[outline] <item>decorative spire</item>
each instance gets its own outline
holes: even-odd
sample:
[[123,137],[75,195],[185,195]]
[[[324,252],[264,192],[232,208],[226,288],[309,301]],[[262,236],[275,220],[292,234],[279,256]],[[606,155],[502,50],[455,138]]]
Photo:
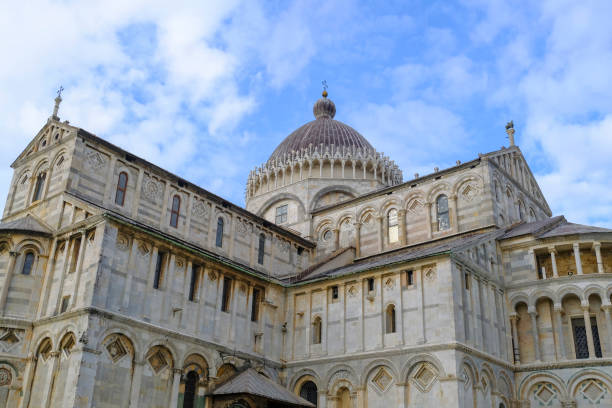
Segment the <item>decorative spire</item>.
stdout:
[[511,121],[507,123],[505,128],[510,142],[510,146],[514,146],[515,144],[514,137],[514,133],[515,133],[513,121],[511,119]]
[[327,89],[328,86],[326,80],[322,81],[323,89],[322,96],[315,104],[313,108],[313,112],[316,119],[324,118],[333,119],[335,115],[336,111],[335,104],[331,100],[327,98],[328,94]]
[[61,95],[64,89],[60,84],[60,87],[57,92],[57,96],[55,99],[55,104],[53,112],[52,119],[59,121],[58,113],[59,109],[59,106],[62,100]]

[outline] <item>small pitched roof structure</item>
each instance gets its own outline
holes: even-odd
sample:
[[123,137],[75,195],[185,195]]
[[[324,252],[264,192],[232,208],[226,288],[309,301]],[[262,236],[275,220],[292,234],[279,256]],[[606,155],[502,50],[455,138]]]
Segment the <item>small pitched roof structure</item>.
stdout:
[[301,407],[316,407],[312,403],[292,393],[284,387],[269,379],[252,368],[249,368],[231,379],[214,390],[212,395],[232,395],[247,394],[262,397],[274,401],[287,404],[290,406]]
[[15,220],[3,223],[0,223],[0,232],[23,232],[32,233],[40,235],[49,236],[52,234],[52,230],[39,220],[33,216],[28,213],[25,217]]
[[532,235],[537,238],[548,238],[568,235],[600,233],[612,233],[612,230],[604,228],[571,223],[566,220],[562,215],[528,223],[523,223],[515,227],[508,229],[506,233],[498,239],[503,239],[512,238],[524,235]]

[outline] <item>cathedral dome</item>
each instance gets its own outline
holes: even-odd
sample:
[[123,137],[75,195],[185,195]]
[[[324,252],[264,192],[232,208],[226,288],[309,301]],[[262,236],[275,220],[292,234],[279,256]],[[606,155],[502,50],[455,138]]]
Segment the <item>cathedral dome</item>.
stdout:
[[324,92],[322,97],[314,104],[313,112],[316,119],[305,124],[286,137],[274,151],[268,160],[268,164],[279,160],[283,161],[294,152],[301,152],[305,149],[317,149],[322,153],[327,150],[331,151],[333,150],[347,148],[352,151],[358,149],[365,153],[374,151],[372,145],[360,134],[356,130],[345,124],[333,119],[336,112],[335,104],[331,100],[327,98],[327,92]]

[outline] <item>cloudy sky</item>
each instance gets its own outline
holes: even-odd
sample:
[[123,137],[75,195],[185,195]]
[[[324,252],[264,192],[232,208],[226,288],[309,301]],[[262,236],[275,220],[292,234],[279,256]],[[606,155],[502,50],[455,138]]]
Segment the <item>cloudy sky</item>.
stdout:
[[612,227],[612,43],[612,1],[499,1],[487,0],[439,1],[275,1],[237,0],[180,2],[125,0],[65,1],[0,2],[0,201],[5,199],[12,172],[9,166],[51,114],[55,92],[61,83],[65,89],[60,117],[241,205],[244,201],[244,186],[249,170],[265,161],[278,143],[295,128],[312,119],[312,104],[320,96],[322,79],[328,80],[330,97],[337,105],[337,119],[356,127],[379,150],[389,155],[403,168],[405,180],[416,172],[423,174],[507,145],[504,124],[513,118],[519,143],[555,214],[564,214],[571,221]]

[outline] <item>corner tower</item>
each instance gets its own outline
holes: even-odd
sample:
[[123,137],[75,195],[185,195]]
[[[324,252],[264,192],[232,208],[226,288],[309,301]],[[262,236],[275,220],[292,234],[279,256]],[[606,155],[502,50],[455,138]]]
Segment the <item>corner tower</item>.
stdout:
[[327,97],[327,91],[323,91],[322,97],[314,103],[313,112],[316,119],[305,124],[286,137],[274,151],[266,163],[249,174],[246,191],[246,206],[248,210],[257,214],[272,222],[297,231],[304,236],[311,236],[310,214],[313,210],[402,182],[402,173],[396,164],[382,153],[377,152],[365,138],[350,126],[334,119],[336,111],[335,103]]

